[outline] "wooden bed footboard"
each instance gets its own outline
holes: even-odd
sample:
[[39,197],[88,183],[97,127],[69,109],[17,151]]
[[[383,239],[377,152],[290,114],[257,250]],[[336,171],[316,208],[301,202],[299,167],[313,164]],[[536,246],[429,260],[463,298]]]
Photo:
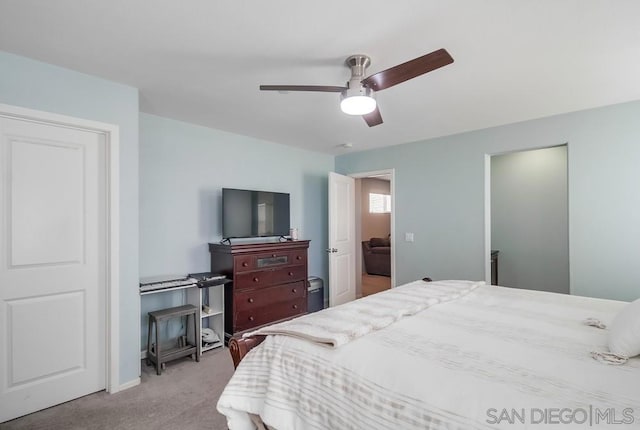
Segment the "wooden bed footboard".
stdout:
[[229,341],[228,345],[234,364],[234,368],[237,368],[240,362],[249,351],[263,342],[267,335],[258,335],[245,338],[244,339],[241,334],[239,335],[234,335]]

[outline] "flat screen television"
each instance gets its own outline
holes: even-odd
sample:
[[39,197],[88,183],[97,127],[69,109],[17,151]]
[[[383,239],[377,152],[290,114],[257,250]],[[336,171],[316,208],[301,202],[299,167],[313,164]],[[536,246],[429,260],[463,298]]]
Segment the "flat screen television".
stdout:
[[290,224],[290,197],[288,193],[282,193],[222,188],[222,225],[224,239],[235,238],[285,236],[289,234]]

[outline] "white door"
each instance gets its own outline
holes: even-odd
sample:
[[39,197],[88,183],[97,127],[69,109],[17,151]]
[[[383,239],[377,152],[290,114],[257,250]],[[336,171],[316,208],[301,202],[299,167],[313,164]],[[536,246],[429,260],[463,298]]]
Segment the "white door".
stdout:
[[106,254],[105,250],[106,170],[105,140],[101,134],[52,124],[0,117],[0,422],[76,398],[105,388],[105,284]]
[[329,247],[327,251],[329,255],[329,305],[334,306],[354,300],[356,295],[355,257],[356,253],[355,214],[355,193],[354,188],[355,182],[353,178],[329,172]]

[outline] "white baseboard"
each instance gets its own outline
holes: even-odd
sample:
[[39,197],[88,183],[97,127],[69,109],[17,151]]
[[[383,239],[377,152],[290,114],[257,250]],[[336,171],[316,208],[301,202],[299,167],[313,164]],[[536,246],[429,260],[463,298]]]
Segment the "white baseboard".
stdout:
[[[139,377],[127,382],[119,385],[118,390],[115,392],[119,391],[122,391],[136,386],[140,384],[141,382],[141,378]],[[112,393],[114,393],[113,390]]]

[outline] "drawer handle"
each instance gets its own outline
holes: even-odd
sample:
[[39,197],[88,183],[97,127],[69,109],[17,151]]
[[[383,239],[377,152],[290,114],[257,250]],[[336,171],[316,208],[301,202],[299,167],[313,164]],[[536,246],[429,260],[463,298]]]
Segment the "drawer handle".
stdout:
[[277,255],[276,254],[272,254],[272,256],[274,259]]
[[299,255],[297,256],[296,257],[297,260],[301,260],[303,258]]
[[253,280],[254,282],[258,282],[259,280],[259,278],[258,277],[254,277]]
[[297,289],[295,288],[293,288],[292,291],[292,293],[297,293]]
[[254,303],[254,299],[252,298],[248,298],[248,302],[250,303]]
[[242,265],[243,267],[247,267],[248,266],[248,262],[243,262]]
[[253,322],[255,318],[253,316],[249,316],[249,321]]
[[293,272],[288,272],[289,277],[290,276],[293,276]]
[[292,305],[293,310],[294,309],[298,309],[298,305],[297,304],[293,304],[295,305]]

